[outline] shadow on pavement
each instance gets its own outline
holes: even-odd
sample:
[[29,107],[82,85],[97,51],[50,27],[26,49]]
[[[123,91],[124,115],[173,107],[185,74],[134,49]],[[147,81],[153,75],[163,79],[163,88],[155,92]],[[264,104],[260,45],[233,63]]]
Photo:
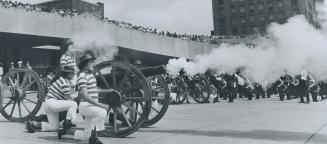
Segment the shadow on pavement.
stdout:
[[41,136],[43,137],[38,137],[38,138],[43,140],[50,141],[58,143],[63,143],[68,144],[66,143],[71,144],[80,144],[84,142],[80,141],[77,141],[71,138],[67,138],[63,137],[60,141],[57,136]]
[[[233,138],[250,139],[261,140],[282,141],[295,141],[304,142],[314,133],[300,132],[282,131],[262,130],[243,131],[231,130],[211,131],[191,130],[139,130],[139,132],[148,132],[167,133],[174,134],[191,135],[198,136],[219,137],[228,137]],[[319,137],[321,142],[325,144],[327,140],[327,135],[322,135],[318,134],[314,137]]]

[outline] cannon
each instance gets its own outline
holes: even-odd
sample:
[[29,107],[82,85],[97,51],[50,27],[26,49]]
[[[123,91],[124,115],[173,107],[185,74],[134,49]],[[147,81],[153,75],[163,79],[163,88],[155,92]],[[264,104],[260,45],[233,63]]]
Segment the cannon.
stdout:
[[22,122],[35,115],[39,110],[44,99],[44,88],[40,81],[40,79],[36,73],[30,70],[21,68],[11,70],[2,77],[1,81],[1,85],[2,89],[0,97],[0,107],[1,113],[7,120],[15,122]]
[[185,100],[187,96],[191,96],[196,102],[201,104],[206,103],[210,102],[209,101],[210,96],[213,92],[211,88],[211,84],[209,80],[202,75],[198,74],[191,78],[186,73],[184,74],[180,74],[178,78],[175,78],[176,81],[178,85],[178,89],[183,90],[185,94],[185,95],[182,96],[185,97],[185,99],[184,98],[180,100],[177,104],[180,104],[184,102]]
[[153,76],[158,75],[166,74],[166,71],[165,66],[161,65],[163,66],[149,67],[143,68],[139,68],[139,69],[145,77],[149,77]]
[[151,89],[152,96],[151,97],[152,101],[151,105],[151,109],[148,118],[143,125],[143,127],[148,127],[153,125],[160,121],[161,119],[165,114],[168,109],[169,105],[170,94],[169,90],[168,85],[163,75],[167,73],[166,72],[165,66],[161,65],[163,66],[147,67],[139,67],[139,69],[146,78]]
[[170,86],[171,84],[170,91],[176,94],[176,96],[172,98],[172,103],[177,104],[181,104],[185,101],[187,96],[188,96],[188,91],[186,83],[184,82],[182,78],[178,77],[174,78],[168,78],[169,80]]
[[[111,108],[108,112],[108,119],[105,124],[106,126],[106,130],[100,133],[99,136],[114,137],[125,137],[133,133],[143,126],[149,126],[159,121],[167,110],[169,103],[169,91],[167,96],[167,86],[160,75],[165,72],[163,66],[139,69],[128,63],[120,61],[105,61],[96,65],[94,69],[94,74],[97,80],[97,84],[99,89],[99,102],[110,105]],[[0,109],[3,116],[10,121],[17,122],[23,122],[33,117],[38,113],[45,98],[45,86],[43,86],[39,77],[34,71],[22,68],[16,68],[18,69],[13,69],[4,75],[1,81],[0,102]],[[161,105],[160,110],[153,108],[151,103],[155,103]],[[150,116],[151,111],[158,112],[155,116]]]

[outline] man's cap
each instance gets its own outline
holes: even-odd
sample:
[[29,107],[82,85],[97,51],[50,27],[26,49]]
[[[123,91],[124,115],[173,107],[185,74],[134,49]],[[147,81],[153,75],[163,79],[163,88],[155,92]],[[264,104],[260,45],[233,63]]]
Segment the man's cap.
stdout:
[[65,40],[62,44],[62,46],[68,46],[74,44],[74,42],[70,39]]
[[86,61],[91,60],[95,60],[96,59],[94,54],[93,51],[86,51],[84,55],[81,56],[79,60],[79,64],[84,63]]

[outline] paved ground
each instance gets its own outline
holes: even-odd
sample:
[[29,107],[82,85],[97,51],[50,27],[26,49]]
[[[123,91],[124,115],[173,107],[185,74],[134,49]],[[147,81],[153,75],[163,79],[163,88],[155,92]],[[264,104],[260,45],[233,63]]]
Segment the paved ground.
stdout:
[[[173,105],[169,107],[169,110],[163,119],[157,124],[150,128],[143,128],[127,138],[101,138],[105,144],[278,144],[282,143],[289,144],[303,144],[307,143],[314,144],[327,144],[327,101],[309,104],[298,104],[296,100],[279,102],[277,98],[270,99],[249,101],[243,99],[239,99],[232,103],[223,102],[214,104],[195,104]],[[24,124],[9,122],[0,116],[0,144],[31,144],[58,143],[62,144],[81,143],[73,140],[69,136],[63,140],[57,140],[56,133],[40,133],[30,134],[25,132]]]

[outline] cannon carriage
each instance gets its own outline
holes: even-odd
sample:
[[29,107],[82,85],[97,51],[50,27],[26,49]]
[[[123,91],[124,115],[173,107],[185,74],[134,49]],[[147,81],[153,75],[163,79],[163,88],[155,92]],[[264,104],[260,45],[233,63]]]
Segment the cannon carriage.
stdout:
[[[169,105],[169,90],[164,78],[160,75],[165,73],[165,68],[161,66],[159,67],[141,68],[139,69],[128,63],[120,61],[105,61],[96,65],[94,71],[99,89],[99,102],[100,102],[110,105],[111,108],[108,112],[106,123],[106,130],[99,134],[102,136],[113,137],[125,137],[135,132],[141,127],[150,126],[158,122],[163,117],[167,110]],[[15,122],[23,122],[33,117],[38,113],[45,98],[45,92],[46,86],[42,85],[40,78],[36,73],[31,70],[21,68],[11,70],[2,77],[0,88],[0,107],[1,113],[7,120]]]
[[175,84],[175,88],[177,92],[182,91],[180,95],[179,93],[177,98],[176,103],[179,104],[183,103],[187,98],[185,98],[189,96],[193,98],[195,102],[202,104],[204,103],[208,103],[211,95],[211,94],[215,92],[213,91],[212,86],[209,80],[202,75],[198,74],[192,77],[188,76],[185,72],[185,74],[181,74],[176,78],[172,79]]

